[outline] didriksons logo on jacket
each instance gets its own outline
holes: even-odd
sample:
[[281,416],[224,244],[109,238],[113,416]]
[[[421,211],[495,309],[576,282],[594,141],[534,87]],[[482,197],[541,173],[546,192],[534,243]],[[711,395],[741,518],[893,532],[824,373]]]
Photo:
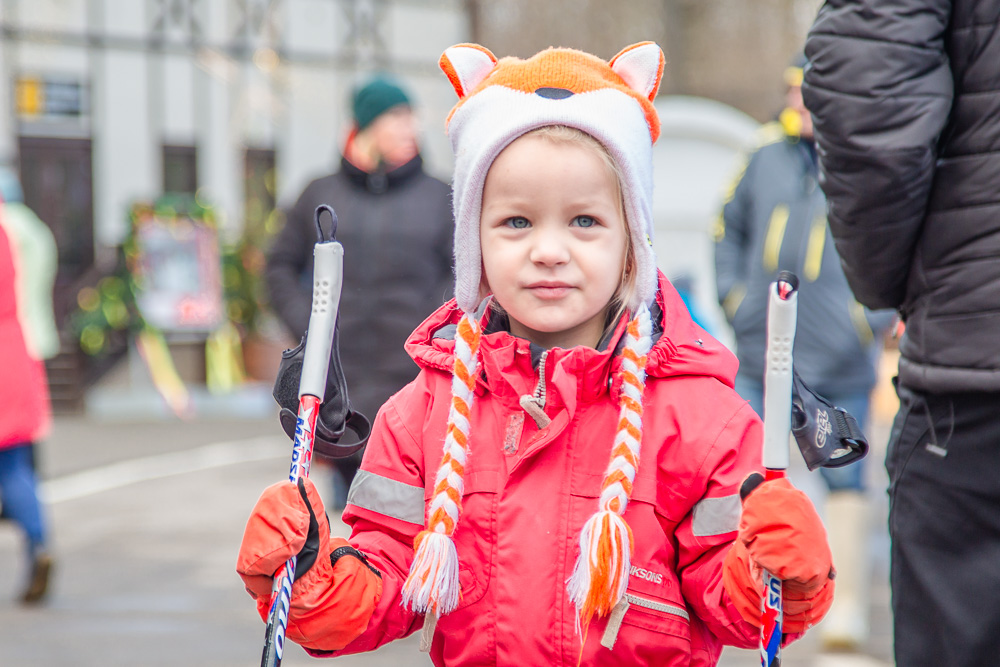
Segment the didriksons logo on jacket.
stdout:
[[643,579],[656,584],[663,584],[663,574],[654,572],[635,566],[631,566],[630,575]]

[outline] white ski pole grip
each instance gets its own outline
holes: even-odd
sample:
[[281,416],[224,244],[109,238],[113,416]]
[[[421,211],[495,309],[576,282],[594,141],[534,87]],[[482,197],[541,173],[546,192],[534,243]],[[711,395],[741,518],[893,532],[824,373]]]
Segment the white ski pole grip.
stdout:
[[343,247],[338,241],[329,241],[314,244],[314,276],[311,313],[310,317],[298,397],[309,394],[323,399],[326,384],[326,380],[342,288]]
[[[764,431],[762,456],[766,480],[783,478],[789,463],[789,441],[791,433],[791,409],[793,378],[792,357],[796,324],[798,278],[793,274],[782,270],[769,288],[764,396]],[[762,667],[779,667],[781,663],[781,644],[783,633],[782,581],[764,569],[762,573],[764,588],[762,600],[760,638],[759,647]]]
[[[316,208],[317,242],[314,247],[314,274],[312,308],[307,333],[299,389],[299,402],[291,462],[288,479],[293,485],[309,475],[314,444],[316,421],[324,397],[342,287],[343,247],[335,240],[338,219],[333,209],[325,204]],[[275,575],[261,661],[262,667],[280,667],[297,564],[297,555],[292,555]],[[329,212],[332,222],[330,238],[325,237],[320,221],[322,212]]]
[[796,327],[798,278],[789,272],[781,272],[777,280],[770,285],[767,319],[767,335],[764,398],[764,439],[763,464],[766,470],[786,470],[789,464],[789,439],[791,431],[791,410],[793,377],[792,370],[792,354]]

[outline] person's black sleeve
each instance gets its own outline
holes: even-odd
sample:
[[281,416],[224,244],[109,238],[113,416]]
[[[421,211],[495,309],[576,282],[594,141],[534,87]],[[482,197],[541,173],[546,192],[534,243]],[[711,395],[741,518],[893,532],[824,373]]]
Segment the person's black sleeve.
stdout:
[[285,224],[275,237],[268,252],[265,273],[271,306],[279,318],[296,340],[307,331],[311,306],[311,295],[301,287],[302,276],[315,243],[314,213],[308,187],[292,207],[285,210]]
[[803,89],[804,101],[812,114],[820,157],[821,183],[829,204],[829,223],[848,280],[859,302],[872,308],[897,308],[903,302],[913,251],[920,232],[934,174],[937,142],[948,118],[953,96],[952,78],[944,42],[951,12],[950,0],[827,0],[820,10],[806,43],[807,64]]

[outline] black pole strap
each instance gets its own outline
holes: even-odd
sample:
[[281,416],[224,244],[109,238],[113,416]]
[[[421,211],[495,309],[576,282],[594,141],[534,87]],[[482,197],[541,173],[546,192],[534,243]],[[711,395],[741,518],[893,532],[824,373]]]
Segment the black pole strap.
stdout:
[[845,410],[835,406],[826,399],[812,391],[793,369],[792,426],[792,433],[810,471],[820,467],[831,468],[842,467],[862,458],[868,453],[869,444],[856,419]]

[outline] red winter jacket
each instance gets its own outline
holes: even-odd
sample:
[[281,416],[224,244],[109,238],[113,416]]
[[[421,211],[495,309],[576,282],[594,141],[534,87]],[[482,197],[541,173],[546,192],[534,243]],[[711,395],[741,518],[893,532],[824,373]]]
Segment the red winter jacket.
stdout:
[[[541,431],[519,405],[519,396],[533,393],[538,380],[527,341],[503,332],[483,335],[481,357],[483,370],[475,398],[462,512],[454,537],[460,563],[461,601],[457,609],[439,619],[430,655],[436,665],[715,665],[724,644],[753,648],[757,641],[757,629],[743,621],[722,587],[722,561],[736,535],[740,511],[738,488],[746,474],[759,467],[762,437],[761,422],[732,388],[737,362],[730,352],[693,323],[680,297],[661,274],[662,334],[649,352],[644,400],[644,433],[634,491],[625,516],[634,536],[627,609],[613,651],[599,645],[608,619],[597,618],[587,630],[583,651],[565,584],[578,557],[580,527],[595,511],[617,424],[620,354],[583,347],[549,350],[545,363],[546,411],[552,423]],[[390,399],[380,412],[343,518],[353,529],[351,541],[382,572],[384,593],[365,632],[338,654],[367,651],[420,629],[423,619],[401,606],[400,590],[412,560],[414,538],[424,526],[424,514],[441,456],[450,397],[454,326],[460,315],[452,301],[437,311],[412,334],[406,348],[422,369],[418,378]]]
[[[43,363],[29,356],[17,311],[15,273],[16,266],[15,247],[0,223],[0,450],[36,440],[46,435],[51,422],[48,392]],[[3,206],[0,202],[0,215],[3,215]]]

